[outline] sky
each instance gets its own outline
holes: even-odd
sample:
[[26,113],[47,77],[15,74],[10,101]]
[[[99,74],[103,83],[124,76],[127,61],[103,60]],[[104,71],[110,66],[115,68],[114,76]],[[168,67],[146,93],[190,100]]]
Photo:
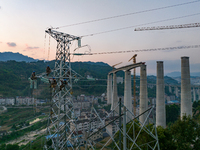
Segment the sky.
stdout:
[[[91,53],[109,52],[135,50],[159,48],[194,45],[200,45],[200,28],[191,28],[167,30],[141,31],[133,31],[137,27],[144,27],[161,26],[187,24],[200,22],[200,1],[190,0],[169,0],[165,1],[151,0],[83,0],[29,0],[0,0],[0,52],[17,52],[35,59],[46,60],[51,60],[55,59],[56,51],[56,41],[48,36],[44,31],[50,27],[60,27],[57,31],[77,36],[83,36],[81,40],[82,45],[89,45]],[[147,74],[156,74],[156,61],[164,61],[164,74],[181,70],[181,56],[188,56],[190,59],[190,72],[200,72],[200,61],[199,57],[200,51],[198,47],[193,49],[187,49],[160,51],[137,52],[136,62],[147,62]],[[118,67],[131,64],[128,60],[136,53],[125,53],[100,55],[80,56],[72,56],[71,61],[83,61],[104,62],[113,65],[122,62]],[[192,2],[186,5],[182,5],[160,9],[152,11],[146,11],[154,9],[188,2]],[[84,47],[75,51],[81,53],[88,51],[88,47]],[[72,53],[77,46],[77,41],[74,41],[70,50]],[[132,27],[126,29],[109,32],[110,31],[128,27]],[[103,19],[101,18],[112,17],[114,18],[110,19]],[[121,15],[125,16],[121,17],[113,17]],[[94,22],[87,23],[82,22],[92,21]],[[170,19],[180,17],[179,19]],[[102,21],[93,21],[100,19]],[[93,34],[93,36],[84,36]],[[133,15],[124,15],[124,14],[131,14]],[[190,17],[182,17],[190,15]],[[142,24],[147,24],[142,26]],[[72,25],[67,27],[67,25]]]

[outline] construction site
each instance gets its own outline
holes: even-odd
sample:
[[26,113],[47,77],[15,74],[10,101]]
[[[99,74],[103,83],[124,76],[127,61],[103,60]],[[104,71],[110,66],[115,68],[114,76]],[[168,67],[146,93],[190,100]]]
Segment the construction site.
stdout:
[[[18,144],[23,150],[34,149],[33,145],[35,140],[40,144],[43,150],[147,150],[160,150],[164,149],[163,139],[169,139],[176,143],[177,141],[170,130],[170,137],[165,131],[168,127],[172,127],[174,122],[186,122],[190,119],[198,119],[196,127],[184,132],[189,136],[192,129],[197,131],[199,126],[200,114],[199,108],[200,92],[200,78],[191,79],[191,57],[187,55],[178,54],[180,65],[180,77],[173,78],[166,76],[164,56],[155,55],[156,59],[152,59],[155,66],[155,76],[148,76],[148,71],[149,67],[146,58],[151,58],[153,54],[147,52],[169,52],[195,49],[199,50],[200,44],[189,44],[178,46],[173,46],[159,47],[159,41],[165,41],[160,37],[155,48],[124,50],[119,51],[115,50],[117,46],[110,51],[99,51],[95,52],[88,42],[85,44],[84,38],[119,31],[132,28],[132,32],[137,33],[138,39],[140,39],[140,34],[144,34],[164,30],[172,31],[191,29],[199,29],[200,23],[175,24],[163,26],[148,26],[151,24],[179,19],[198,15],[200,13],[187,15],[173,18],[114,29],[77,36],[60,31],[62,28],[81,25],[113,19],[143,13],[160,10],[196,3],[197,1],[183,3],[120,15],[71,24],[65,26],[49,27],[45,29],[44,47],[48,46],[46,55],[44,50],[43,54],[47,59],[38,63],[42,63],[40,71],[33,70],[30,77],[24,76],[20,76],[20,82],[28,77],[29,87],[24,89],[22,93],[29,93],[29,97],[14,96],[9,98],[0,95],[0,114],[8,113],[8,117],[1,115],[2,119],[0,129],[0,138],[6,142],[2,144]],[[95,69],[101,72],[106,72],[107,78],[103,79],[103,75],[95,76],[94,67],[81,70],[83,64],[79,58],[97,56],[108,56],[115,63],[107,66],[109,70],[101,70]],[[200,141],[195,137],[191,143],[185,145],[195,150],[200,147],[194,145]],[[177,108],[176,115],[172,113],[166,113],[172,105]],[[30,51],[40,47],[32,47],[27,44],[25,51]],[[141,53],[149,53],[144,58],[140,57]],[[74,68],[72,66],[73,60],[78,60]],[[16,43],[7,43],[11,47],[15,47]],[[167,118],[173,117],[176,119],[167,122]],[[53,52],[55,57],[52,61],[49,61]],[[35,64],[28,62],[33,68],[37,68]],[[41,68],[47,64],[46,69],[41,72]],[[129,57],[122,59],[122,53]],[[122,39],[120,44],[123,45],[126,39]],[[173,53],[169,55],[163,54],[167,57],[172,57]],[[17,133],[16,137],[12,137],[12,133]],[[42,99],[37,98],[43,93]],[[175,37],[173,43],[178,43]],[[52,51],[51,49],[52,45],[56,45]],[[89,60],[88,64],[95,64]],[[111,46],[108,40],[107,47]],[[126,59],[125,65],[121,62]],[[104,65],[108,65],[101,62],[96,62]],[[10,118],[15,115],[20,117]],[[109,41],[115,41],[115,37]],[[10,141],[6,139],[8,136],[11,140]],[[114,56],[120,54],[119,58]],[[19,110],[13,111],[16,107]],[[169,78],[170,82],[165,82]],[[0,141],[0,150],[2,145]],[[9,125],[8,121],[12,121]],[[97,96],[96,93],[101,94]]]
[[[78,37],[57,31],[50,28],[44,31],[57,41],[55,68],[51,69],[47,67],[46,72],[38,75],[32,74],[31,80],[31,88],[37,88],[37,81],[38,77],[42,81],[50,84],[52,94],[46,134],[46,143],[44,147],[45,150],[52,149],[58,150],[65,149],[147,149],[160,149],[156,128],[158,126],[166,127],[165,93],[164,92],[165,85],[164,80],[164,72],[163,61],[157,61],[156,103],[148,103],[147,92],[147,67],[144,62],[136,62],[136,53],[129,61],[133,60],[133,64],[128,65],[117,68],[115,66],[119,65],[120,63],[113,66],[113,70],[108,73],[107,84],[107,104],[111,104],[111,108],[110,112],[106,114],[98,112],[92,105],[90,112],[87,113],[88,122],[77,116],[73,105],[74,101],[72,97],[73,93],[73,83],[76,82],[81,81],[82,77],[71,68],[70,61],[70,57],[73,55],[92,55],[91,52],[79,54],[70,52],[70,44],[73,40],[78,42],[78,48],[81,48],[81,37]],[[190,80],[189,57],[183,56],[181,59],[181,114],[180,112],[181,117],[192,115],[191,87]],[[123,102],[118,96],[117,91],[117,81],[116,72],[123,71],[125,76],[124,83],[124,98]],[[172,29],[181,28],[200,27],[198,23],[193,24],[165,27],[158,27],[135,29],[135,31],[150,30]],[[136,101],[135,96],[135,69],[140,67],[140,95],[139,102]],[[199,91],[199,86],[193,88]],[[130,74],[133,69],[133,76]],[[136,107],[136,103],[139,105],[139,108]],[[169,90],[172,86],[174,85],[169,85]],[[133,85],[131,85],[133,79]]]

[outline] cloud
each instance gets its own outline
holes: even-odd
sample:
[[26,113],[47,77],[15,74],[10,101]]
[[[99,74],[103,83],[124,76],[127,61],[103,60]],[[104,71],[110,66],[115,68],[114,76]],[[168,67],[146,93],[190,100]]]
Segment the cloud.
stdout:
[[39,49],[39,47],[27,47],[26,49],[30,50],[35,49]]
[[26,43],[26,48],[22,51],[26,52],[24,51],[32,51],[35,50],[40,48],[35,46],[34,47],[30,46],[27,44]]
[[10,47],[15,47],[16,45],[17,44],[13,42],[9,42],[6,44]]

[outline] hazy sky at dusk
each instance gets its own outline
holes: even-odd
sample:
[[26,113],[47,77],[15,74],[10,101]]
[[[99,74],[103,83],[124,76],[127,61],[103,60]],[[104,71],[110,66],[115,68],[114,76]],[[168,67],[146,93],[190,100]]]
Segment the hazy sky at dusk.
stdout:
[[[123,17],[85,24],[61,28],[57,30],[66,33],[79,36],[107,31],[132,26],[178,17],[199,13],[199,15],[168,21],[146,25],[150,27],[153,26],[174,25],[200,22],[200,1],[196,2],[189,0],[169,0],[165,1],[151,0],[98,0],[75,0],[71,1],[67,0],[16,0],[0,0],[0,52],[4,52],[8,51],[20,53],[36,59],[48,59],[48,50],[50,46],[50,50],[49,60],[55,59],[56,42],[51,37],[49,45],[49,36],[45,36],[45,31],[49,26],[56,27],[114,16],[162,7],[188,2],[194,2],[190,4],[169,8],[148,12],[140,13]],[[181,29],[152,31],[146,31],[136,32],[133,28],[89,36],[82,39],[82,45],[88,44],[91,48],[91,53],[102,52],[123,51],[141,49],[159,48],[189,45],[200,45],[200,28]],[[180,56],[190,56],[191,72],[200,72],[200,50],[199,49],[186,49],[165,51],[143,52],[138,52],[137,61],[147,62],[147,69],[149,74],[155,74],[156,65],[156,61],[164,61],[165,73],[173,71],[180,71]],[[74,61],[102,61],[111,65],[121,62],[125,65],[131,63],[127,61],[136,53],[125,53],[123,54],[95,55],[96,56],[75,56],[71,59]],[[72,51],[77,45],[77,43],[73,42]],[[83,52],[87,50],[86,48],[76,52]]]

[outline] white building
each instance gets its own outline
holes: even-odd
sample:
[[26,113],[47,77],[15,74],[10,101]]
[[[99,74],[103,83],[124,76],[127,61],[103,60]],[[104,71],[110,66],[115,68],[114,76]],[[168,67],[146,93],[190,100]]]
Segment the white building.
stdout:
[[[82,120],[78,120],[76,123],[77,126],[77,130],[80,131],[92,130],[100,128],[104,126],[105,121],[103,121],[103,123],[99,120],[96,119],[92,120],[92,121],[91,123],[89,119],[84,119]],[[74,125],[75,124],[71,124],[70,126],[72,131],[75,127],[74,126]]]
[[17,95],[16,100],[16,104],[19,105],[33,105],[34,103],[34,98],[26,97],[18,97]]
[[15,103],[15,99],[11,97],[12,98],[0,98],[0,105],[14,105]]
[[0,98],[0,105],[5,105],[6,103],[6,98]]

